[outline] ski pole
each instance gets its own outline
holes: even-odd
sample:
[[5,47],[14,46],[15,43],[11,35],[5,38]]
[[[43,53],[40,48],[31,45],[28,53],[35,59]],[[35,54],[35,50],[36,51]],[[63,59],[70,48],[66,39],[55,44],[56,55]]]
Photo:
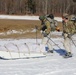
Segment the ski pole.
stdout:
[[53,42],[59,49],[61,49],[51,38],[47,37],[47,38]]
[[4,44],[4,46],[7,50],[9,52],[11,59],[12,57],[12,56],[10,51]]
[[37,38],[37,32],[38,26],[35,26],[36,30],[36,45],[38,43]]
[[76,45],[72,39],[73,38],[70,38],[75,47],[76,47]]

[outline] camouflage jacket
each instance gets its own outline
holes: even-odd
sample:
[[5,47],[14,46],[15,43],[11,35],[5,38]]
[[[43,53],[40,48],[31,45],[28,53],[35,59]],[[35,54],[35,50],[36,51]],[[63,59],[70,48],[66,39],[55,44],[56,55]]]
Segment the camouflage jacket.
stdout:
[[63,22],[63,32],[69,34],[74,34],[75,32],[75,26],[73,22],[71,21],[67,21],[69,22]]
[[[45,19],[43,22],[42,27],[41,25],[41,30],[42,28],[44,32],[45,30],[45,33],[49,34],[51,30],[50,22],[49,21]],[[45,28],[45,26],[46,26],[46,27]],[[44,28],[46,29],[43,29]]]
[[49,34],[51,30],[50,22],[47,20],[45,20],[45,24],[47,28],[45,30],[46,33]]

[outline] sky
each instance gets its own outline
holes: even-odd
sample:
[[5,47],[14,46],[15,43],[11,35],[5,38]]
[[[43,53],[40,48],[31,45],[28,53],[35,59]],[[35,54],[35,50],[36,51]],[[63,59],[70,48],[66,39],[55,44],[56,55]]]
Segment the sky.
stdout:
[[[71,48],[73,56],[74,57],[68,58],[63,58],[63,56],[66,52],[65,53],[65,49],[63,45],[63,41],[64,41],[63,37],[59,37],[55,38],[51,38],[52,41],[49,42],[53,44],[52,45],[54,49],[54,53],[47,53],[45,46],[41,44],[42,39],[37,39],[38,43],[36,43],[36,39],[28,39],[30,38],[26,39],[0,39],[0,59],[1,57],[0,62],[0,75],[76,75],[76,50],[75,52],[76,48],[75,46],[71,41]],[[54,31],[56,32],[52,32],[53,35],[62,35],[62,32],[58,32]],[[74,35],[73,37],[72,35],[72,39],[76,45],[76,35]],[[5,15],[5,19],[6,17],[7,16],[9,15]],[[35,15],[34,18],[35,16],[37,20],[37,18]],[[57,44],[52,43],[54,42]],[[58,20],[60,19],[58,18],[57,18]],[[4,34],[3,32],[2,36]],[[17,15],[16,18],[17,20]],[[27,18],[29,17],[28,15]],[[1,19],[1,15],[0,17]],[[12,16],[11,17],[12,19]]]

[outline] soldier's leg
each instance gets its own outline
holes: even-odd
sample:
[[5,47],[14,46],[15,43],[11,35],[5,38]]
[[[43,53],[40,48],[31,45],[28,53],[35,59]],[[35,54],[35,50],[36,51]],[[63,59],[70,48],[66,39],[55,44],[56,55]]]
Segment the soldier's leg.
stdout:
[[45,46],[45,50],[48,51],[48,47],[46,47],[47,43],[47,39],[48,41],[47,37],[43,37],[42,42],[41,43]]
[[67,53],[64,55],[71,57],[72,56],[71,51],[71,42],[70,38],[65,38],[64,41],[64,46]]
[[49,52],[53,53],[53,49],[52,45],[48,40],[47,44],[49,49],[48,52]]
[[69,38],[65,38],[67,39],[64,39],[64,46],[67,52],[71,52],[71,43],[70,45],[71,40]]
[[49,49],[48,53],[49,52],[53,53],[53,49],[51,40],[49,39],[51,34],[49,34],[47,38],[48,39],[47,44]]
[[45,45],[46,45],[48,39],[46,38],[48,37],[43,37],[42,42],[41,43]]

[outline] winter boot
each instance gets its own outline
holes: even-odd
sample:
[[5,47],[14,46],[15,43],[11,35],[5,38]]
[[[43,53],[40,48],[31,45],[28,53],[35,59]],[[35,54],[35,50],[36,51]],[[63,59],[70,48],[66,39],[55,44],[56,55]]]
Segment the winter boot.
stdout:
[[68,52],[68,56],[71,57],[72,57],[72,53],[70,52]]
[[72,55],[71,52],[67,52],[63,57],[65,58],[69,58],[73,56]]

